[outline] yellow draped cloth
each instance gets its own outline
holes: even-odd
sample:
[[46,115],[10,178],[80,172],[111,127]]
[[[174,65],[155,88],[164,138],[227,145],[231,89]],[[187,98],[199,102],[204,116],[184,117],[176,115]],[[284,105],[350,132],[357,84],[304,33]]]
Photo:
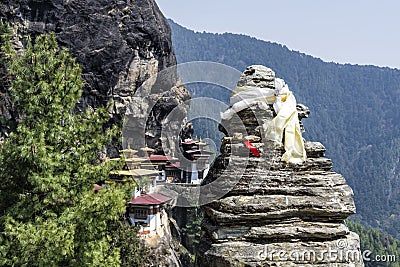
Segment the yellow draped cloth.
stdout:
[[284,144],[285,152],[281,159],[288,163],[299,164],[303,163],[306,159],[306,155],[303,138],[302,138],[296,105],[296,101],[294,95],[289,91],[286,96],[282,96],[280,108],[275,118],[264,126],[266,139],[272,141],[278,145],[282,145],[283,135],[284,133]]
[[277,115],[273,120],[263,125],[266,140],[272,141],[277,145],[282,145],[282,139],[285,150],[282,160],[288,163],[299,164],[303,163],[306,159],[306,155],[303,138],[302,138],[296,105],[296,100],[293,94],[289,89],[285,82],[279,78],[275,78],[275,89],[247,86],[237,87],[234,91],[230,100],[231,108],[221,114],[221,119],[229,119],[236,113],[254,104],[258,104],[260,108],[267,109],[266,104],[272,104]]

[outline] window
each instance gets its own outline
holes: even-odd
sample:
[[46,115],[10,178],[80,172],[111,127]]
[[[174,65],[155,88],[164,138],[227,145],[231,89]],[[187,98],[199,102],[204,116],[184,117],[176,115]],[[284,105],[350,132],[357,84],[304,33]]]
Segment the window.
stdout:
[[134,214],[135,218],[140,219],[147,219],[148,211],[147,209],[135,208],[134,209]]

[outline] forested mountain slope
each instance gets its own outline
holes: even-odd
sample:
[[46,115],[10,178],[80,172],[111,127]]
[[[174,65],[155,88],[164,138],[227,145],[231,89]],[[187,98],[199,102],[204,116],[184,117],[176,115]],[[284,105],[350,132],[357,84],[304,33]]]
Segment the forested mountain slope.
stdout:
[[[327,147],[328,157],[332,158],[335,170],[343,175],[354,190],[357,209],[357,214],[353,219],[370,226],[379,228],[399,238],[400,234],[400,119],[400,70],[396,69],[324,62],[317,58],[298,52],[289,50],[286,46],[259,40],[247,36],[227,33],[223,34],[197,33],[169,21],[172,29],[173,45],[178,63],[194,61],[214,61],[234,67],[241,72],[249,65],[258,64],[268,66],[276,72],[276,76],[284,79],[296,96],[298,102],[307,105],[311,111],[310,118],[303,120],[306,128],[305,139],[322,142]],[[228,99],[227,91],[207,92],[220,99]],[[200,93],[205,96],[204,90]]]
[[372,228],[366,227],[358,223],[347,221],[347,224],[350,230],[356,232],[360,236],[361,242],[361,251],[363,251],[364,259],[364,263],[365,267],[400,267],[400,241],[395,239],[391,236],[380,231]]

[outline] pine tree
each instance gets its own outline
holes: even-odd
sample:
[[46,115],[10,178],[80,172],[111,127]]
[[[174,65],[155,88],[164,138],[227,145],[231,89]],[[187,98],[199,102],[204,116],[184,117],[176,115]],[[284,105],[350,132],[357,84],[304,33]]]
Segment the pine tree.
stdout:
[[[99,152],[108,144],[115,133],[115,129],[105,129],[104,124],[109,119],[105,108],[94,111],[90,109],[75,114],[74,109],[80,98],[83,84],[80,67],[66,50],[59,48],[54,34],[37,36],[34,41],[28,40],[24,53],[17,53],[13,49],[5,27],[1,25],[3,61],[11,78],[11,85],[9,89],[15,110],[19,113],[17,127],[0,146],[0,266],[117,266],[121,264],[120,249],[125,244],[113,234],[116,230],[123,231],[120,219],[125,209],[125,202],[129,188],[109,184],[96,194],[93,189],[93,184],[100,180],[108,180],[111,164],[98,162]],[[132,235],[123,240],[138,244],[137,237]]]

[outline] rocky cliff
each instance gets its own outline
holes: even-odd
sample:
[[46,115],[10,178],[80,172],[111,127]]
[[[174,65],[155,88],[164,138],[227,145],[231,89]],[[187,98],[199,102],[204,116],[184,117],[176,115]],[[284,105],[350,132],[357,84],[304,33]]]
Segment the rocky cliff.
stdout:
[[[143,136],[147,133],[146,141],[150,146],[155,147],[162,153],[160,136],[162,127],[180,128],[181,121],[173,121],[163,125],[162,121],[169,112],[189,98],[187,91],[182,86],[176,85],[178,80],[174,66],[176,62],[172,47],[168,23],[153,0],[136,1],[97,0],[4,0],[0,5],[0,18],[11,23],[15,33],[15,45],[23,48],[27,35],[34,36],[42,33],[55,32],[60,46],[67,47],[83,68],[83,76],[86,82],[83,92],[83,96],[78,108],[94,107],[103,106],[113,102],[111,113],[115,123],[119,121],[125,115],[130,116],[132,125],[137,128],[142,127],[135,134]],[[0,110],[6,119],[14,119],[16,115],[9,103],[9,96],[2,89]],[[173,140],[162,140],[168,148],[174,149]],[[132,146],[143,146],[144,138],[138,141],[132,140]],[[163,71],[163,78],[158,78],[158,73]],[[182,113],[180,117],[184,117],[185,109],[181,108]]]
[[[281,160],[284,150],[283,146],[277,146],[266,139],[262,125],[271,121],[277,115],[272,105],[264,106],[254,103],[238,112],[230,119],[222,120],[220,129],[226,136],[221,147],[221,154],[215,162],[204,184],[214,185],[211,190],[202,193],[209,198],[213,195],[218,196],[222,190],[227,192],[222,198],[216,199],[203,207],[205,217],[202,227],[202,235],[197,262],[198,266],[222,267],[228,266],[363,266],[358,237],[355,233],[350,232],[343,220],[356,212],[352,190],[341,175],[333,171],[331,161],[324,157],[325,149],[320,142],[305,142],[307,160],[301,164],[290,164]],[[249,86],[274,89],[275,72],[263,66],[250,66],[241,76],[237,86]],[[302,105],[298,105],[300,119],[307,116],[307,109]],[[244,144],[250,140],[251,146]]]

